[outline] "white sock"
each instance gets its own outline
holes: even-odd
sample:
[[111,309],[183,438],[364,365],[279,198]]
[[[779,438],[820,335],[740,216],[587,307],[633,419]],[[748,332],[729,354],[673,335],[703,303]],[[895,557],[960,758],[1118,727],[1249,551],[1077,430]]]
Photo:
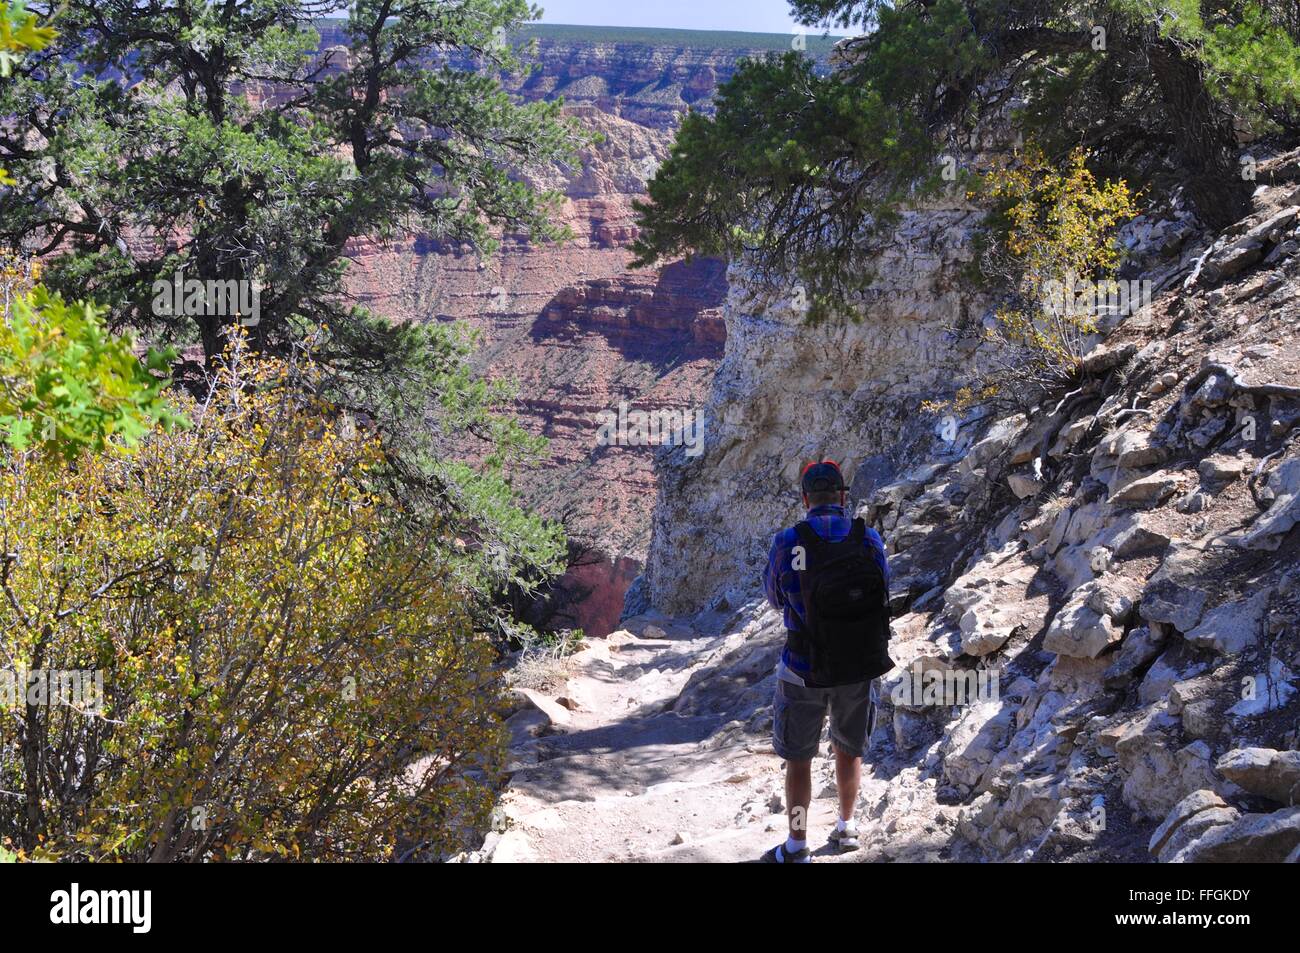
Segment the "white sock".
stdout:
[[806,840],[797,840],[792,837],[788,837],[783,848],[785,855],[792,855],[804,849],[806,845]]
[[847,821],[841,819],[837,819],[836,826],[836,831],[842,833],[856,830],[856,824],[854,819],[851,818]]

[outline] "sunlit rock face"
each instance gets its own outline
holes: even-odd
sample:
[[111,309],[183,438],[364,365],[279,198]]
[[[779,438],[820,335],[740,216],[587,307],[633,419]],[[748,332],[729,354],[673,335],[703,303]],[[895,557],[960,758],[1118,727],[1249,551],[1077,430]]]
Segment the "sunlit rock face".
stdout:
[[959,199],[907,214],[874,259],[875,284],[859,306],[860,322],[811,328],[805,321],[798,288],[757,290],[740,264],[731,269],[729,293],[723,312],[726,346],[704,407],[705,453],[692,459],[678,449],[661,455],[660,498],[647,570],[650,597],[656,609],[693,613],[727,592],[754,588],[773,533],[798,518],[797,476],[804,460],[823,457],[840,461],[857,500],[889,482],[936,441],[934,419],[920,413],[921,403],[951,392],[953,381],[967,378],[978,356],[973,344],[953,330],[976,323],[987,303],[959,288],[957,274],[969,259],[979,214]]

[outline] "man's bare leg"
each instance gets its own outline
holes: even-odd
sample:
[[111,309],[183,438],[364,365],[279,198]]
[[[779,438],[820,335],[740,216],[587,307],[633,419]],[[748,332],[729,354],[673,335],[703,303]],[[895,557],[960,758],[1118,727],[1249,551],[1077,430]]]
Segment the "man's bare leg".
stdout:
[[[853,819],[860,785],[862,758],[850,756],[835,748],[836,779],[840,819],[846,823]],[[790,784],[787,778],[787,789]]]
[[807,841],[808,814],[812,795],[811,760],[805,761],[786,761],[785,786],[790,838],[799,841]]

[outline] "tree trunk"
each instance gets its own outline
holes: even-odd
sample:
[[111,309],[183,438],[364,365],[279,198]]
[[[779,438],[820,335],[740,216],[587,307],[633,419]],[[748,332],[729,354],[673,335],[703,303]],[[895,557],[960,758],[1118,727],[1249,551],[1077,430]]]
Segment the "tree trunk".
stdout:
[[1178,157],[1185,172],[1185,191],[1199,218],[1209,227],[1218,230],[1237,222],[1250,212],[1251,183],[1244,178],[1237,157],[1236,141],[1231,118],[1210,96],[1201,64],[1187,54],[1174,39],[1155,35],[1153,28],[1145,45],[1152,72],[1169,112],[1172,127],[1177,138]]

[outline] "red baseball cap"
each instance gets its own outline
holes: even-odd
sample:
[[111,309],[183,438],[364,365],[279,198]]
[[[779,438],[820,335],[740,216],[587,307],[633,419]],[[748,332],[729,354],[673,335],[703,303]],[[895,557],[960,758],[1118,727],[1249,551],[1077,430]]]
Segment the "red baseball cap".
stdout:
[[841,491],[846,489],[842,474],[837,463],[831,460],[808,463],[801,472],[801,487],[804,494],[816,492]]

